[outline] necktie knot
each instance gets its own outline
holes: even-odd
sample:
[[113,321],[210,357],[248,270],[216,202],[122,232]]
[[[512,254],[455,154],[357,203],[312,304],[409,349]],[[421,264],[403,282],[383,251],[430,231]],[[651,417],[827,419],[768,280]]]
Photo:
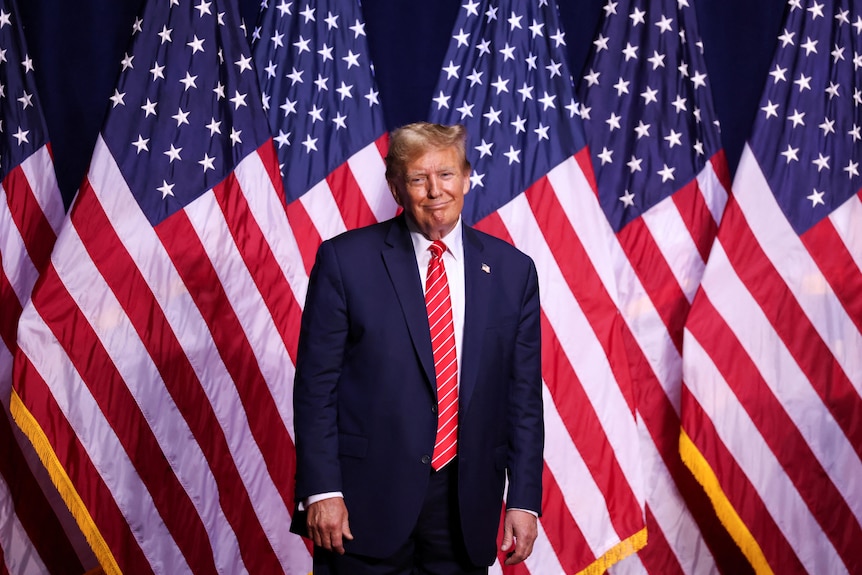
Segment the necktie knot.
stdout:
[[432,254],[432,258],[440,258],[447,248],[445,244],[441,240],[436,240],[428,247]]

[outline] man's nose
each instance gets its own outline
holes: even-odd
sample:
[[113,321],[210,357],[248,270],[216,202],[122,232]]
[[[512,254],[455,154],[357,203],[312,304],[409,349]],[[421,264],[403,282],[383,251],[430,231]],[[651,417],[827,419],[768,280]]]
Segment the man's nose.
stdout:
[[428,186],[427,190],[428,196],[433,198],[441,195],[442,191],[440,182],[437,177],[432,175],[428,178],[427,185]]

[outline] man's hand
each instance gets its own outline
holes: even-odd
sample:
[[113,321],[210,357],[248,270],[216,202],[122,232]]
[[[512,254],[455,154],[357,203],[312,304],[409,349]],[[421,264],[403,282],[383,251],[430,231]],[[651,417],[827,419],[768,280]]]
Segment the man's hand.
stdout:
[[307,515],[307,523],[309,534],[315,545],[340,554],[344,554],[343,538],[353,540],[348,521],[348,513],[342,497],[333,497],[314,502],[308,506]]
[[512,565],[522,562],[531,554],[537,535],[537,517],[523,510],[512,509],[506,511],[504,522],[504,531],[500,550],[507,554],[506,565]]

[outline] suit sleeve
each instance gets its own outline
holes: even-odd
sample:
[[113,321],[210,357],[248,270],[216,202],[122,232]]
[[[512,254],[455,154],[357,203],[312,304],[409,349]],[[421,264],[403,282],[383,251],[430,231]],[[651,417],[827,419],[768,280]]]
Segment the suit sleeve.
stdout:
[[300,501],[310,495],[342,490],[340,465],[338,459],[337,400],[337,383],[341,372],[348,332],[348,319],[344,287],[335,249],[331,242],[324,242],[320,247],[309,280],[306,302],[302,316],[294,388],[294,420],[297,462],[296,500]]
[[509,480],[507,508],[525,509],[541,513],[544,434],[541,365],[541,330],[538,280],[535,266],[531,260],[521,303],[520,318],[517,329],[510,385],[510,398],[508,410],[509,424],[509,461],[508,466]]

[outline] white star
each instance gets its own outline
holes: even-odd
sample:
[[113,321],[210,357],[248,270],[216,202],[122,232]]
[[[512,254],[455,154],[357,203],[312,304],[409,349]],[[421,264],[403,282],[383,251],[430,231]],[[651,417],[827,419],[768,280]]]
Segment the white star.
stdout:
[[351,92],[353,85],[347,85],[342,81],[340,87],[336,91],[340,95],[342,102],[346,98],[352,98]]
[[297,101],[292,101],[286,98],[285,103],[278,107],[283,110],[285,117],[289,116],[292,113],[296,113],[296,107]]
[[204,174],[209,169],[214,170],[214,157],[212,158],[205,153],[204,158],[198,162],[203,168]]
[[490,50],[490,40],[484,40],[476,45],[476,49],[479,51],[480,55],[490,55],[491,51]]
[[668,180],[674,180],[673,172],[675,171],[675,168],[671,168],[664,164],[662,170],[655,172],[662,177],[662,184]]
[[306,148],[306,153],[311,153],[311,151],[317,151],[317,145],[316,147],[317,138],[312,138],[310,133],[302,143]]
[[494,143],[486,143],[483,138],[480,145],[474,148],[480,153],[480,159],[487,155],[490,156],[491,154],[491,149]]
[[218,100],[224,99],[225,97],[225,88],[220,81],[218,81],[216,86],[213,90],[213,91],[216,95]]
[[470,174],[471,188],[478,187],[484,187],[483,180],[485,174],[479,174],[474,172]]
[[544,92],[544,97],[537,100],[543,104],[543,111],[547,110],[549,107],[556,109],[554,102],[556,96],[548,94],[548,92]]
[[650,124],[646,124],[641,120],[639,122],[637,127],[635,127],[635,131],[637,135],[637,139],[639,139],[646,136],[647,138],[649,135],[649,130],[651,126]]
[[556,76],[561,76],[560,67],[561,69],[562,62],[558,63],[551,59],[551,64],[546,67],[550,74],[550,78],[554,78]]
[[246,57],[242,55],[239,60],[234,63],[239,67],[239,72],[241,73],[247,70],[252,70],[251,60],[252,61],[250,56]]
[[311,110],[307,113],[311,118],[313,125],[317,121],[322,121],[322,114],[323,108],[318,108],[316,104],[314,104]]
[[508,158],[510,166],[514,162],[520,163],[519,155],[522,150],[515,150],[511,145],[508,152],[503,153]]
[[790,32],[786,29],[784,29],[783,34],[777,38],[782,42],[782,48],[790,45],[794,45],[793,38],[796,32]]
[[513,10],[510,17],[508,21],[510,25],[510,32],[516,28],[522,29],[521,22],[522,16],[517,16]]
[[343,115],[339,112],[337,112],[336,117],[331,120],[336,126],[336,132],[338,129],[345,128],[346,130],[346,120],[347,116]]
[[534,90],[533,86],[528,86],[525,81],[521,89],[516,90],[522,95],[522,101],[526,101],[528,99],[533,99],[532,91]]
[[0,9],[0,30],[7,25],[11,25],[11,12],[6,12]]
[[860,136],[860,127],[854,124],[851,130],[849,132],[848,130],[848,135],[852,136],[854,142],[858,141],[862,136],[861,134]]
[[587,81],[587,86],[590,87],[598,84],[599,82],[600,72],[597,72],[592,69],[591,68],[589,74],[585,75],[583,79]]
[[194,34],[193,41],[186,44],[193,49],[193,54],[199,51],[204,52],[203,45],[204,39],[200,39]]
[[279,149],[286,145],[290,146],[289,138],[291,134],[290,133],[286,133],[280,130],[278,136],[274,137],[274,141],[278,144]]
[[472,73],[466,77],[470,82],[470,87],[473,87],[476,83],[482,85],[481,77],[483,72],[473,69]]
[[469,34],[466,34],[462,28],[459,33],[451,37],[458,42],[458,47],[465,46],[469,46]]
[[498,74],[498,79],[493,83],[491,84],[497,91],[496,95],[498,95],[502,92],[509,92],[508,88],[508,84],[509,80],[505,80],[500,76]]
[[170,149],[164,152],[163,153],[169,157],[169,162],[171,163],[175,160],[181,160],[180,153],[183,148],[177,148],[172,144],[170,144]]
[[283,42],[284,34],[277,31],[270,39],[273,44],[276,48],[284,46]]
[[625,56],[625,60],[628,61],[631,59],[637,59],[637,54],[638,46],[633,46],[627,41],[626,48],[621,51]]
[[441,90],[438,96],[432,99],[438,106],[438,111],[444,107],[448,109],[449,105],[450,96],[444,94],[442,90]]
[[338,27],[337,23],[338,15],[334,15],[328,10],[327,17],[323,20],[326,22],[328,31],[333,29],[333,28],[337,29]]
[[150,138],[144,139],[140,133],[137,140],[131,144],[137,149],[138,155],[142,151],[149,151],[148,144]]
[[620,96],[624,93],[629,93],[628,88],[629,81],[624,81],[621,76],[618,81],[614,86],[618,92],[618,96]]
[[604,165],[608,163],[612,163],[612,159],[613,151],[606,148],[608,147],[603,147],[602,152],[596,155],[601,161],[601,165]]
[[596,50],[597,54],[603,50],[608,50],[608,44],[609,38],[604,36],[600,33],[597,39],[593,42],[597,49]]
[[130,68],[134,69],[133,63],[134,55],[125,54],[121,62],[122,66],[122,72]]
[[812,204],[812,208],[817,206],[818,204],[825,205],[823,198],[824,192],[822,191],[818,192],[815,188],[813,191],[814,192],[805,198],[811,200]]
[[151,102],[148,97],[146,103],[140,108],[145,111],[145,118],[152,114],[152,115],[156,115],[156,109],[157,102]]
[[318,90],[323,91],[323,90],[328,91],[328,87],[327,83],[329,78],[328,77],[324,78],[320,73],[314,83],[317,86]]
[[304,70],[298,70],[294,67],[291,72],[284,77],[291,79],[291,87],[297,83],[303,83],[302,75],[304,72]]
[[354,24],[354,25],[349,28],[354,32],[354,40],[360,36],[365,36],[365,24],[361,22],[357,19]]
[[839,89],[840,85],[830,82],[830,86],[824,90],[829,94],[830,101],[834,97],[839,96]]
[[662,16],[662,19],[654,24],[660,29],[661,33],[668,31],[671,31],[671,24],[673,20],[666,17],[667,16]]
[[201,0],[200,4],[194,7],[200,11],[199,17],[203,17],[205,13],[211,15],[210,6],[212,2],[205,2]]
[[269,60],[267,65],[264,69],[267,74],[267,78],[274,78],[276,75],[277,65],[270,60]]
[[21,63],[25,70],[25,74],[27,72],[32,72],[34,69],[32,59],[27,55],[25,55],[25,58]]
[[672,103],[677,113],[684,112],[687,108],[687,100],[680,95],[678,95],[676,99]]
[[566,45],[566,44],[564,39],[565,35],[559,28],[556,33],[550,37],[555,41],[555,47],[558,47],[562,45]]
[[612,14],[616,14],[616,7],[618,4],[618,2],[608,1],[603,8],[606,14],[606,16],[608,16]]
[[460,68],[460,65],[455,65],[453,61],[450,60],[449,65],[443,69],[447,74],[447,80],[453,78],[459,78],[458,72]]
[[158,78],[165,79],[164,73],[163,73],[165,66],[160,66],[156,61],[153,68],[148,71],[153,75],[153,82]]
[[235,92],[235,96],[229,100],[235,105],[235,110],[242,106],[247,106],[245,99],[248,94],[241,94],[238,90]]
[[645,18],[646,12],[638,9],[639,8],[635,7],[633,12],[629,16],[632,21],[632,27],[636,27],[639,24],[645,24]]
[[648,58],[648,61],[653,65],[653,70],[655,70],[659,67],[664,67],[664,61],[665,55],[663,54],[660,55],[656,50],[652,57]]
[[824,122],[818,126],[823,132],[823,137],[831,133],[835,133],[834,126],[835,120],[829,120],[828,118],[824,118]]
[[498,50],[503,56],[503,60],[504,62],[510,59],[514,60],[514,53],[515,47],[510,46],[507,42],[503,49]]
[[358,57],[359,59],[360,54],[355,54],[349,49],[348,55],[342,58],[347,64],[348,71],[352,66],[359,66]]
[[822,153],[818,153],[818,158],[811,162],[816,165],[819,173],[823,169],[830,169],[829,163],[830,157],[825,155],[824,157]]
[[625,195],[618,197],[625,207],[630,207],[634,206],[634,195],[628,190],[626,190]]
[[121,93],[115,88],[114,94],[109,98],[113,103],[112,107],[116,107],[118,105],[125,105],[124,100],[125,93]]
[[367,94],[363,96],[369,101],[369,107],[373,107],[375,105],[379,105],[378,95],[379,97],[379,91],[375,91],[372,87]]
[[810,89],[810,82],[812,78],[811,76],[806,77],[805,75],[801,73],[799,79],[793,82],[799,86],[799,92],[801,93],[803,90]]
[[518,115],[514,121],[510,122],[510,125],[514,127],[516,135],[522,132],[526,131],[525,125],[526,119]]
[[499,117],[502,110],[498,111],[491,107],[488,112],[482,115],[488,120],[488,126],[492,126],[495,122],[500,123]]
[[197,76],[191,76],[187,71],[185,77],[179,81],[184,85],[184,91],[186,91],[191,87],[197,87],[196,82]]
[[19,127],[17,132],[13,135],[18,141],[19,146],[25,143],[29,143],[28,136],[30,130],[23,130]]
[[210,123],[205,126],[210,130],[210,135],[212,136],[216,133],[221,133],[220,126],[221,122],[214,119],[216,118],[212,118]]
[[621,117],[612,112],[610,116],[606,121],[611,131],[615,129],[620,129],[620,121]]
[[793,123],[794,128],[800,125],[805,125],[804,120],[805,112],[799,112],[798,110],[794,110],[794,113],[786,118]]
[[33,94],[28,94],[25,90],[22,96],[16,100],[22,103],[23,109],[27,109],[29,107],[33,105],[32,100]]
[[837,44],[835,44],[831,54],[833,58],[833,63],[837,63],[840,60],[844,60],[844,47],[841,47]]
[[536,133],[539,141],[544,140],[549,140],[548,132],[549,126],[544,126],[540,121],[538,128],[533,131]]
[[847,166],[842,170],[848,172],[848,177],[851,178],[859,175],[858,167],[859,163],[849,160]]
[[166,42],[172,42],[171,36],[172,30],[168,28],[164,25],[161,32],[158,33],[158,35],[161,39],[161,44],[164,44]]
[[644,104],[645,106],[652,102],[657,102],[657,96],[658,90],[647,87],[644,93],[639,94],[645,99]]
[[695,88],[706,86],[705,85],[706,74],[697,72],[692,78],[692,82]]
[[314,14],[315,10],[309,6],[306,6],[306,9],[300,13],[305,19],[306,25],[310,21],[316,21]]
[[466,4],[462,6],[467,12],[467,16],[473,15],[478,16],[477,8],[479,4],[471,1]]
[[311,40],[304,39],[303,35],[300,35],[298,41],[292,44],[298,49],[297,57],[301,54],[306,51],[310,52],[309,44]]
[[544,36],[543,31],[544,23],[539,23],[533,18],[533,23],[529,28],[532,33],[532,38],[535,38],[537,36]]
[[630,160],[627,164],[631,172],[638,172],[642,170],[641,165],[643,160],[636,157],[633,154]]
[[819,4],[815,2],[812,6],[807,9],[808,11],[812,13],[812,21],[818,17],[823,17],[823,4]]
[[528,70],[533,70],[537,69],[536,63],[537,57],[536,55],[530,54],[524,60],[528,67]]
[[162,186],[158,187],[157,190],[162,193],[162,198],[164,199],[168,196],[174,196],[173,192],[173,188],[175,184],[168,184],[164,179]]
[[242,144],[241,137],[241,130],[237,130],[232,127],[231,132],[229,136],[231,140],[233,145]]
[[765,118],[767,119],[771,117],[771,116],[778,117],[777,111],[778,107],[778,104],[773,104],[770,99],[767,105],[761,108],[765,113]]
[[473,104],[468,104],[465,100],[460,107],[455,109],[461,114],[461,120],[467,117],[473,117],[472,110],[474,106]]
[[678,133],[671,129],[670,134],[663,138],[669,143],[669,148],[673,148],[676,145],[681,145],[681,133]]
[[793,148],[789,143],[787,149],[780,154],[786,157],[786,163],[788,164],[792,161],[798,161],[798,157],[797,154],[799,150],[798,148]]
[[321,56],[324,63],[329,60],[333,60],[332,52],[334,47],[329,47],[325,42],[322,46],[321,50],[318,50],[317,53]]
[[187,119],[190,112],[185,112],[179,107],[177,114],[172,116],[171,117],[177,121],[177,128],[182,124],[189,124],[188,119]]

